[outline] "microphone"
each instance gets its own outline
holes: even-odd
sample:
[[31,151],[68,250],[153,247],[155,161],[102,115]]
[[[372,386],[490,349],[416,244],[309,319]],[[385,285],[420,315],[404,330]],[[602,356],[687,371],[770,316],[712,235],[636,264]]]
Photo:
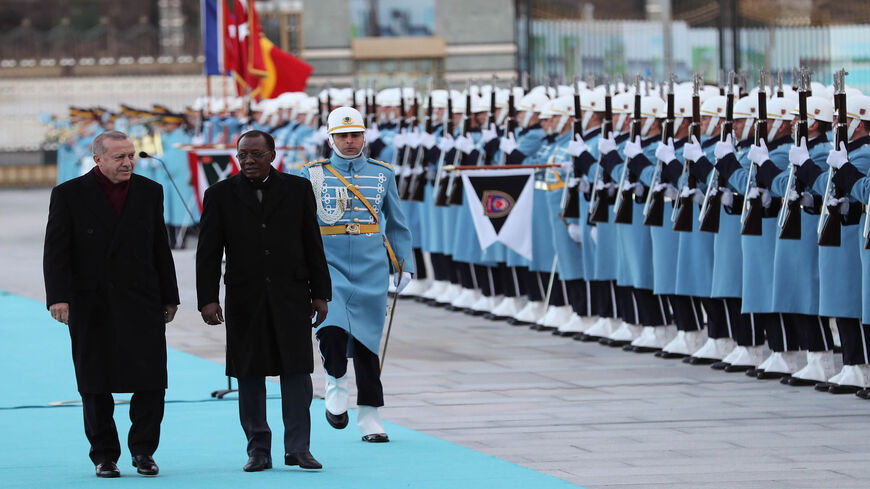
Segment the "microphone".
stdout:
[[165,172],[177,194],[186,212],[191,220],[191,225],[196,225],[196,220],[189,208],[174,179],[170,173],[166,164],[162,159],[148,153],[144,151],[140,151],[138,154],[140,158],[148,158],[156,160],[160,162]]

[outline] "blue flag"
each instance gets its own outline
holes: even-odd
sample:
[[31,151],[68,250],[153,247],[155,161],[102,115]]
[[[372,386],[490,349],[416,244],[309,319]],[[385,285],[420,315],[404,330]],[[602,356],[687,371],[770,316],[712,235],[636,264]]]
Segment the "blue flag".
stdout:
[[201,0],[201,20],[202,42],[205,57],[204,70],[204,75],[220,75],[224,74],[223,50],[222,41],[222,9],[219,3],[224,0]]

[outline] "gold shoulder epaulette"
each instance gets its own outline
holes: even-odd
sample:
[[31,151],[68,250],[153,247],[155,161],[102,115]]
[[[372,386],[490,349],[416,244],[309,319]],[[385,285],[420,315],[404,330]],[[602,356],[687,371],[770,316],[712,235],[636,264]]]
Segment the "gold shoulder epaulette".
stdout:
[[303,166],[308,167],[328,161],[328,159],[322,159],[320,160],[312,161],[305,164],[305,165]]
[[389,164],[385,162],[372,158],[368,158],[369,161],[383,166],[391,170],[394,168]]

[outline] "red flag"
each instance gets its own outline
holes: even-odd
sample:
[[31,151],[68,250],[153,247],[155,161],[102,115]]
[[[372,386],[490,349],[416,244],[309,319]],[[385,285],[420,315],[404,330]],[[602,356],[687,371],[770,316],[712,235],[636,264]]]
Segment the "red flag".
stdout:
[[285,92],[293,92],[304,91],[307,80],[313,69],[310,65],[283,51],[273,44],[270,40],[263,36],[260,41],[264,64],[267,75],[260,79],[257,96],[264,99],[273,98]]
[[268,75],[264,63],[262,50],[259,40],[263,32],[252,0],[234,0],[234,10],[238,41],[238,46],[240,62],[238,63],[237,78],[241,78],[248,87],[254,90],[258,87],[261,78]]

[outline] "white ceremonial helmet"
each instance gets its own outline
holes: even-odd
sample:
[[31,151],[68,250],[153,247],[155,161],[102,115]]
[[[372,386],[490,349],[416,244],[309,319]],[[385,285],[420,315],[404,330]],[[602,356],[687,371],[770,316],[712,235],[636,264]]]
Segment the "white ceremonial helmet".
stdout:
[[675,95],[674,108],[674,133],[681,126],[685,118],[691,118],[693,115],[693,110],[691,93],[680,93]]
[[557,134],[561,133],[568,121],[574,115],[574,104],[573,95],[564,95],[553,100],[547,108],[553,117],[559,117],[558,121],[552,131]]
[[549,98],[546,93],[546,90],[540,90],[531,92],[520,99],[516,106],[517,111],[525,111],[526,113],[523,119],[520,123],[520,127],[527,127],[530,121],[532,116],[535,112],[539,111],[541,107],[549,102]]
[[[747,96],[735,101],[733,109],[733,119],[754,119],[757,117],[758,109],[758,96]],[[749,137],[749,132],[752,126],[751,121],[747,121],[739,138],[739,142],[745,140]]]
[[472,95],[471,112],[473,113],[488,112],[490,109],[490,98],[487,96],[480,96]]
[[353,159],[359,157],[365,145],[365,141],[356,155],[346,155],[341,152],[335,143],[333,138],[334,134],[358,132],[364,133],[365,129],[365,120],[360,112],[356,108],[345,106],[337,108],[330,112],[327,118],[327,134],[333,150],[340,157],[346,159]]
[[725,116],[727,108],[727,97],[722,95],[714,95],[703,102],[699,110],[702,116],[706,115],[711,117],[710,123],[709,123],[705,132],[705,136],[711,137],[715,128],[719,124],[719,119]]
[[851,139],[861,120],[862,121],[870,121],[870,97],[863,95],[856,95],[848,96],[847,94],[847,116],[853,120],[849,122],[848,133],[848,138]]
[[648,96],[643,96],[641,99],[641,116],[644,120],[641,130],[640,138],[645,139],[655,119],[660,118],[665,118],[667,115],[667,107],[665,102],[659,96],[652,95]]
[[813,81],[810,85],[810,88],[812,92],[812,96],[826,98],[830,100],[832,99],[832,93],[829,93],[825,86],[822,83]]
[[[440,89],[436,89],[431,92],[432,108],[447,108],[447,98],[448,94],[446,90]],[[424,101],[424,108],[428,108],[429,98],[428,96]]]
[[539,106],[537,111],[539,120],[543,120],[551,118],[553,114],[551,110],[552,100],[550,100],[543,104]]
[[383,89],[376,94],[376,102],[378,106],[383,107],[397,107],[400,105],[399,102],[400,96],[399,92],[399,88],[389,88]]
[[582,114],[581,127],[584,134],[588,129],[588,125],[594,112],[605,112],[605,90],[603,86],[590,90],[581,91],[580,98]]
[[777,97],[767,101],[767,115],[773,122],[769,127],[767,140],[770,142],[774,140],[775,135],[786,121],[790,121],[794,119],[792,112],[796,104],[789,99],[784,97]]
[[[833,123],[833,108],[832,101],[823,96],[814,96],[807,97],[807,121],[808,125],[812,125],[815,120],[829,123]],[[791,114],[795,115],[799,115],[799,108],[795,107]]]
[[613,114],[618,116],[614,124],[614,130],[620,131],[627,118],[631,116],[633,112],[635,96],[633,92],[634,88],[632,85],[629,91],[617,94],[613,96],[611,101]]
[[452,107],[452,114],[464,114],[466,106],[466,98],[465,93],[455,90],[450,90],[450,95]]
[[295,108],[297,114],[303,114],[306,116],[303,123],[305,126],[309,126],[313,124],[314,120],[317,116],[320,107],[318,98],[313,96],[307,96],[299,100],[296,110]]

